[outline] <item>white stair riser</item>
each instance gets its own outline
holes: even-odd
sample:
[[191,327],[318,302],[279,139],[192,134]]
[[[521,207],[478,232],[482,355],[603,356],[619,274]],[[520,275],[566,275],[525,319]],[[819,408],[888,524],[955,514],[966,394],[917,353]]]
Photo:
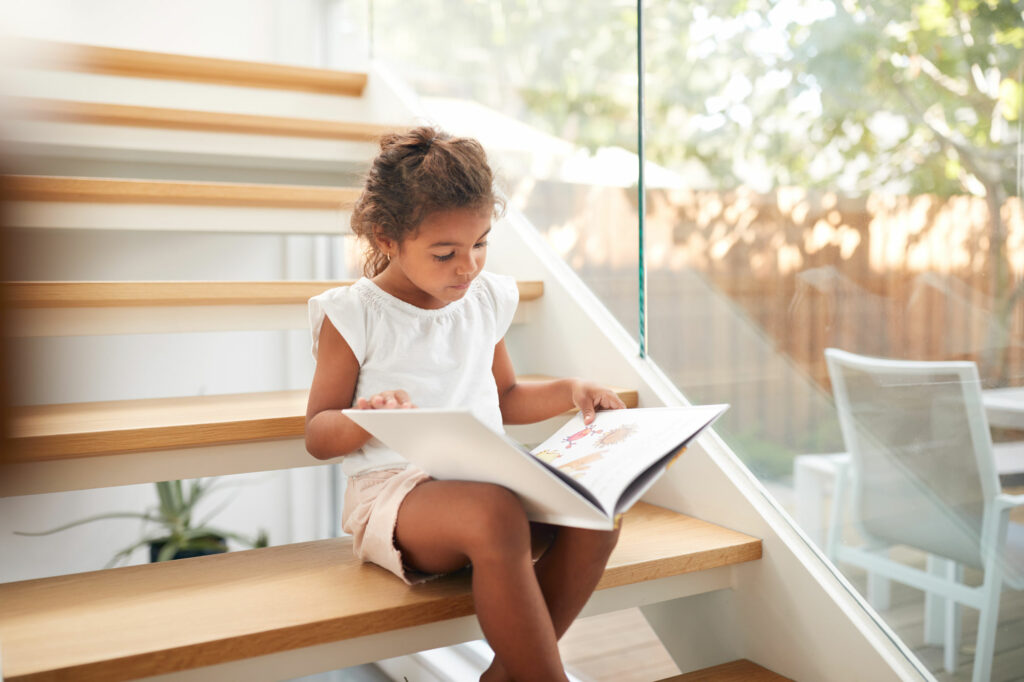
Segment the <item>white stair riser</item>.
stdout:
[[338,235],[348,233],[351,214],[349,210],[302,209],[237,206],[207,206],[152,204],[117,204],[81,202],[14,201],[9,206],[8,227],[41,229],[134,230],[188,232],[213,232]]

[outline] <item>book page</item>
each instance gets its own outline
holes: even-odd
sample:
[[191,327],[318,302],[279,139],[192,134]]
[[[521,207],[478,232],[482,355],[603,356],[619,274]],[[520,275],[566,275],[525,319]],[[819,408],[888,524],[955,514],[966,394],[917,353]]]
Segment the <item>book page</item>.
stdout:
[[721,405],[677,408],[656,408],[601,411],[590,425],[584,426],[582,416],[578,415],[531,452],[535,456],[571,477],[590,491],[606,510],[614,511],[620,497],[635,479],[665,455],[676,450],[723,410]]
[[345,410],[344,414],[408,460],[439,480],[460,480],[493,483],[510,489],[518,495],[531,519],[548,523],[599,529],[612,528],[612,519],[593,497],[570,484],[575,482],[530,454],[528,450],[482,423],[468,410],[418,408],[412,409]]

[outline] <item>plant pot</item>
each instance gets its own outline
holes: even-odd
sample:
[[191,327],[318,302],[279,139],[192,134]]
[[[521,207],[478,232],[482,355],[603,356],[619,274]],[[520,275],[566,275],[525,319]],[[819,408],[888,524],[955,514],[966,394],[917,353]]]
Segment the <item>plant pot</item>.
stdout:
[[[208,535],[196,539],[196,541],[204,544],[209,543],[210,547],[180,549],[170,559],[174,560],[228,552],[226,540],[222,537],[215,535]],[[166,543],[165,539],[164,541],[149,542],[150,556],[150,562],[156,563],[162,549]]]

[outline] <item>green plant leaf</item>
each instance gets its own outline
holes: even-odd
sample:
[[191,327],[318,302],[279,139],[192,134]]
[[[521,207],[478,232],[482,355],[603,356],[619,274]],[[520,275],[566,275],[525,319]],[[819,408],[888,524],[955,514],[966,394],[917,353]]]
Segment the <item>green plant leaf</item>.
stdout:
[[173,508],[173,504],[171,488],[169,481],[163,481],[154,483],[157,491],[161,513],[166,516],[168,511]]
[[190,482],[189,492],[186,498],[186,503],[190,506],[195,504],[200,498],[204,490],[202,479],[195,479]]
[[173,500],[176,508],[181,509],[186,508],[185,502],[183,481],[179,480],[172,481]]
[[179,551],[180,545],[172,539],[167,539],[167,541],[160,550],[157,557],[157,562],[162,562],[171,560],[175,554]]
[[[32,536],[41,536],[55,533],[102,519],[133,518],[157,525],[158,530],[117,552],[108,563],[107,567],[114,566],[126,559],[141,546],[154,542],[166,542],[157,558],[158,562],[168,560],[177,552],[184,549],[199,550],[214,550],[223,547],[221,543],[205,536],[216,535],[226,539],[231,539],[247,547],[265,547],[268,543],[267,533],[261,529],[255,538],[210,527],[205,524],[234,500],[234,495],[223,501],[194,528],[191,523],[191,515],[197,504],[221,484],[220,478],[155,482],[159,505],[144,512],[117,512],[95,515],[54,528],[38,532],[15,531],[17,535]],[[238,485],[247,484],[239,481]]]
[[225,538],[234,540],[247,547],[263,547],[267,546],[267,536],[265,531],[261,530],[255,539],[245,535],[224,530],[214,527],[207,526],[201,529],[193,529],[193,532],[204,534],[214,534]]
[[106,564],[105,568],[110,568],[115,566],[123,560],[127,559],[137,549],[142,546],[147,545],[153,542],[158,542],[167,539],[160,537],[146,537],[117,552],[111,560]]
[[105,519],[122,518],[139,518],[148,521],[159,521],[159,519],[153,517],[147,513],[133,512],[113,512],[96,515],[75,521],[49,530],[36,532],[18,531],[14,531],[14,534],[24,536],[44,536],[96,521]]
[[218,515],[237,498],[238,494],[236,490],[235,494],[231,495],[198,522],[195,524],[198,529],[205,526],[214,518]]
[[1001,82],[999,92],[999,101],[1002,108],[1003,116],[1009,121],[1017,121],[1021,114],[1021,110],[1024,105],[1024,86],[1013,79],[1007,78]]
[[218,535],[204,534],[195,537],[186,539],[180,546],[181,550],[202,551],[216,551],[218,552],[227,551],[227,546],[226,539]]

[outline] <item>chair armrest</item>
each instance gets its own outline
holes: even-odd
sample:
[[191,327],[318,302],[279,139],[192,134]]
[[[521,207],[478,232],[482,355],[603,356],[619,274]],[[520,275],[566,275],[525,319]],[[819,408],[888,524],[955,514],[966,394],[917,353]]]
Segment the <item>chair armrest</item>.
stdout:
[[1020,506],[1024,506],[1024,494],[1011,495],[1002,493],[995,497],[995,504],[998,511],[1002,511],[1014,508]]

